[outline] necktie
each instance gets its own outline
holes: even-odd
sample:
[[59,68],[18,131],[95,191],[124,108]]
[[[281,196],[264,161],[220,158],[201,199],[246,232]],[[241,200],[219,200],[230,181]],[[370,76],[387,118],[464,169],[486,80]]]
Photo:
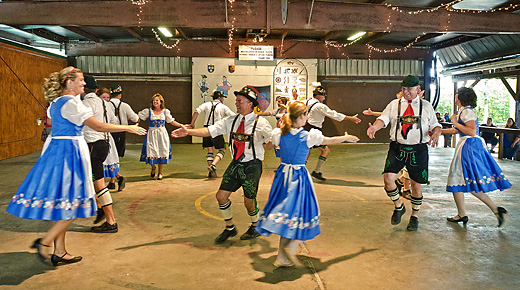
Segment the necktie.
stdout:
[[[407,137],[408,132],[411,130],[413,124],[402,124],[402,130],[403,138],[406,139]],[[403,115],[404,116],[411,115],[409,116],[414,116],[414,112],[412,107],[411,105],[412,101],[408,101],[408,106],[405,111]]]
[[[242,155],[244,154],[245,146],[245,142],[240,142],[234,141],[235,149],[235,160],[239,160]],[[236,132],[237,133],[244,133],[245,122],[245,118],[244,116]]]

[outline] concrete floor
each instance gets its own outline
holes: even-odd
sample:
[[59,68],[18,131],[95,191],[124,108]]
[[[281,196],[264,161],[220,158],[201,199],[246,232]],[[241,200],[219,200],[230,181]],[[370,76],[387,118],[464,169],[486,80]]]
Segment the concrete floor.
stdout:
[[[490,194],[497,204],[508,209],[506,225],[497,229],[497,220],[488,208],[471,195],[466,198],[469,221],[467,227],[446,222],[446,217],[456,215],[452,195],[444,191],[447,171],[453,154],[453,148],[435,148],[430,150],[430,166],[431,184],[423,187],[425,199],[421,211],[419,232],[407,232],[405,228],[411,211],[410,202],[406,203],[408,210],[399,226],[392,226],[390,222],[393,206],[383,190],[381,172],[388,145],[380,144],[332,145],[332,153],[323,170],[327,182],[316,182],[315,186],[320,204],[322,233],[315,239],[302,244],[299,256],[307,267],[303,269],[275,269],[272,265],[276,255],[279,236],[261,237],[253,241],[242,241],[235,237],[222,245],[215,245],[213,240],[224,228],[214,196],[221,179],[207,180],[205,165],[205,152],[197,145],[173,145],[173,161],[165,167],[163,181],[150,180],[148,167],[138,161],[141,145],[129,145],[121,164],[123,175],[129,179],[123,192],[114,192],[114,208],[120,231],[115,234],[96,234],[89,232],[93,219],[76,220],[69,229],[67,239],[69,252],[85,257],[81,263],[54,267],[42,265],[29,245],[47,230],[48,222],[19,219],[5,212],[10,199],[38,157],[40,152],[0,161],[0,289],[317,289],[520,289],[520,250],[519,161],[498,161],[513,186],[510,190]],[[279,163],[272,152],[267,152],[258,198],[260,207],[266,203],[275,168]],[[234,218],[240,234],[248,228],[249,219],[243,205],[241,191],[232,195]],[[311,171],[316,163],[318,153],[315,149],[308,164]],[[227,154],[218,171],[220,175],[230,159]]]

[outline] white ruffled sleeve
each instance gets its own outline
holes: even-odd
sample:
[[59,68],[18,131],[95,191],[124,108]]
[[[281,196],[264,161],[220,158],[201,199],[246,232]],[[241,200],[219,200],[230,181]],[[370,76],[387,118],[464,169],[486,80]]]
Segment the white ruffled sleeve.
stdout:
[[175,119],[171,114],[170,110],[166,109],[164,109],[165,111],[166,123],[168,123],[168,124],[174,121]]
[[307,138],[307,146],[310,148],[314,146],[320,145],[323,142],[324,138],[322,132],[317,129],[314,129],[314,128],[309,131],[309,134]]
[[280,128],[276,128],[272,131],[271,138],[271,143],[276,146],[279,146],[280,141],[282,132]]
[[471,109],[465,109],[461,111],[460,115],[460,119],[465,123],[472,120],[476,121],[477,120],[477,116],[475,112]]
[[148,119],[149,115],[149,108],[146,108],[142,110],[138,113],[138,117],[142,120],[144,121]]
[[85,120],[93,116],[93,113],[91,108],[84,105],[81,100],[76,98],[72,98],[66,102],[62,107],[60,112],[63,118],[64,118],[78,126],[81,126]]

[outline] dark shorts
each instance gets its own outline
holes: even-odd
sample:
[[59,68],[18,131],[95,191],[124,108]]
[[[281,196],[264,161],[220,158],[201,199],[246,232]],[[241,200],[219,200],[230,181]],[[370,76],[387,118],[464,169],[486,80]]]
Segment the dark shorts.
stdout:
[[95,142],[89,143],[88,144],[91,161],[92,172],[95,180],[104,178],[104,172],[103,163],[108,156],[109,148],[109,143],[104,140],[99,140]]
[[214,138],[208,137],[203,137],[202,147],[204,148],[213,147],[217,149],[225,149],[225,141],[223,135],[220,135]]
[[[312,125],[308,123],[306,123],[303,128],[305,129],[303,130],[310,131],[312,129],[316,129],[320,131],[321,132],[322,132],[322,128],[317,127]],[[311,148],[325,148],[328,146],[324,145],[316,145]]]
[[233,161],[227,168],[225,172],[222,177],[222,181],[220,187],[221,191],[222,190],[233,192],[237,191],[241,187],[243,188],[244,194],[247,198],[251,199],[255,199],[257,194],[258,190],[259,183],[262,172],[262,160],[255,159],[248,162],[241,163]]
[[116,146],[119,158],[120,157],[124,157],[126,144],[126,132],[113,132],[111,134],[114,140],[114,142]]
[[401,169],[405,167],[408,171],[410,178],[416,182],[422,184],[428,184],[428,162],[429,158],[428,153],[428,148],[426,143],[414,145],[404,145],[393,141],[390,145],[383,173],[399,173]]

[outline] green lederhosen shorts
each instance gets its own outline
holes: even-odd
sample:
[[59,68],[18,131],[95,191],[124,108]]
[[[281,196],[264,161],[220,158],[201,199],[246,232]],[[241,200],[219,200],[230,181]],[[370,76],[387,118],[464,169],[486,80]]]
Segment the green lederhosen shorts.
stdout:
[[241,187],[243,188],[244,194],[247,198],[251,199],[255,199],[258,191],[259,183],[262,172],[262,161],[257,159],[252,160],[244,163],[233,161],[231,163],[227,168],[222,177],[222,181],[219,189],[233,192],[237,191]]
[[429,183],[428,178],[428,162],[429,158],[428,153],[428,148],[426,143],[413,145],[408,145],[400,144],[394,141],[391,141],[383,173],[399,173],[400,170],[405,167],[408,171],[410,178],[416,182],[421,184],[425,184]]

